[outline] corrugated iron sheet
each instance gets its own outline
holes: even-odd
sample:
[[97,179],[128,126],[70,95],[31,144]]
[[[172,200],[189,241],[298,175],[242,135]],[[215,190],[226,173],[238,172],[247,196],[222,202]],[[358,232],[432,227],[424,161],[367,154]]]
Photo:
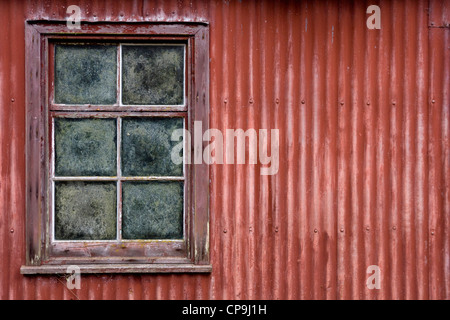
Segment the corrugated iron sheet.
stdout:
[[[0,299],[410,299],[450,299],[450,104],[449,1],[254,1],[102,1],[98,0],[68,1],[2,1],[0,7],[0,203]],[[66,9],[71,3],[81,7],[83,21],[206,21],[210,23],[210,67],[211,127],[221,129],[280,128],[280,170],[276,176],[260,176],[259,165],[211,165],[211,257],[213,272],[209,275],[83,275],[81,290],[68,291],[64,278],[55,276],[24,276],[18,271],[25,260],[25,128],[24,19],[65,19]],[[366,7],[375,3],[381,7],[381,30],[368,30]],[[379,265],[381,272],[381,289],[370,290],[366,285],[369,265]]]

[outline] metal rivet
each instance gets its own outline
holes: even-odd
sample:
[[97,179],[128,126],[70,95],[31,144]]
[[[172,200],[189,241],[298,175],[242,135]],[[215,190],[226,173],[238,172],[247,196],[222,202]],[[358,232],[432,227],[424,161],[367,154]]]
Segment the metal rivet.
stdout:
[[341,227],[340,232],[344,232],[344,229],[342,228]]
[[396,105],[396,102],[394,101],[393,100],[392,105]]
[[314,229],[314,233],[318,233],[318,230],[316,229]]
[[275,232],[278,232],[278,227],[275,227]]
[[13,233],[14,233],[14,229],[10,229],[10,232]]
[[251,104],[253,104],[253,99],[251,97],[249,100],[250,105]]
[[342,101],[341,100],[340,105],[344,105],[344,102]]
[[396,226],[393,226],[392,229],[395,230],[396,230]]
[[366,226],[366,230],[369,231],[370,230],[369,226]]
[[224,103],[226,104],[227,103],[227,99],[224,99]]
[[431,230],[431,235],[434,235],[435,234],[434,229],[432,232]]
[[227,229],[225,229],[224,228],[223,233],[227,233]]
[[276,99],[276,103],[278,104],[279,103],[279,99]]
[[13,98],[11,98],[11,102],[14,102],[16,100]]
[[305,100],[302,100],[301,103],[304,104],[305,104]]
[[370,105],[370,102],[368,101],[365,103],[368,105]]
[[435,100],[433,98],[432,103],[435,103]]

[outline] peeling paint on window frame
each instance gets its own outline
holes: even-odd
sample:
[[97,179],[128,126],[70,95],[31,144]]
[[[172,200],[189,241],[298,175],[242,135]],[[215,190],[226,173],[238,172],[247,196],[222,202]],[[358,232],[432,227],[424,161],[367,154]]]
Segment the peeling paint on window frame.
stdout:
[[[194,121],[202,121],[204,130],[209,126],[209,29],[208,23],[144,23],[126,22],[118,24],[114,23],[83,23],[82,29],[71,31],[66,28],[65,21],[26,21],[26,71],[29,76],[26,81],[27,119],[27,200],[26,265],[22,266],[21,273],[27,274],[53,273],[65,270],[67,264],[77,264],[91,271],[112,273],[145,272],[210,272],[209,251],[209,169],[206,164],[196,164],[188,165],[187,174],[191,179],[186,184],[189,210],[186,242],[161,240],[131,241],[127,243],[89,242],[85,241],[62,243],[52,242],[50,237],[49,192],[49,163],[51,151],[51,131],[49,125],[53,116],[72,117],[87,114],[91,117],[109,117],[119,113],[123,116],[163,116],[170,117],[184,115],[190,129]],[[83,113],[79,112],[79,106],[56,105],[52,103],[51,96],[53,82],[51,78],[52,66],[49,62],[50,46],[55,41],[143,42],[156,41],[174,42],[183,41],[187,42],[186,59],[187,73],[185,83],[186,88],[185,106],[125,106],[119,110],[116,106],[83,105]]]

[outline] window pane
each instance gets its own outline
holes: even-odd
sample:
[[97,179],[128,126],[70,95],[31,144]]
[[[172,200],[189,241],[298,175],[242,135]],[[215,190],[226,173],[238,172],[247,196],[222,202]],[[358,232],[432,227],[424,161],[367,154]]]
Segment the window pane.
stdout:
[[172,161],[171,154],[173,148],[183,142],[171,141],[172,132],[177,129],[183,129],[183,118],[146,118],[144,119],[131,118],[122,120],[122,176],[183,176],[183,164],[176,164]]
[[184,46],[132,46],[124,45],[122,48],[123,61],[122,66],[123,79],[122,102],[126,105],[180,105],[184,103]]
[[123,222],[122,235],[123,239],[183,239],[183,182],[124,182],[122,186]]
[[55,239],[60,240],[107,240],[116,239],[116,182],[55,182]]
[[55,118],[55,170],[57,176],[116,176],[116,119],[79,119]]
[[63,104],[112,104],[116,103],[117,89],[117,47],[109,45],[55,45],[55,102]]

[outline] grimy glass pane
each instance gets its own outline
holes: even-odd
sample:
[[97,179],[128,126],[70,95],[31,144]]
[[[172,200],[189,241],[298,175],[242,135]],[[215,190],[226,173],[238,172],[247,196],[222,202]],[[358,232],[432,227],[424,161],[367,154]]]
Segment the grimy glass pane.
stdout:
[[122,231],[122,239],[183,239],[183,182],[124,182],[122,186],[122,204],[123,208],[122,217],[123,224]]
[[74,182],[55,182],[55,240],[109,240],[116,239],[117,220],[116,207],[116,186],[115,182],[84,182],[78,181]]
[[183,118],[126,118],[122,120],[122,149],[121,153],[122,159],[122,176],[183,176],[183,164],[177,164],[172,160],[171,155],[172,150],[176,145],[180,146],[180,154],[182,154],[182,142],[174,141],[171,140],[172,132],[177,129],[183,129]]
[[81,119],[55,118],[55,170],[57,176],[116,176],[116,156],[116,119]]
[[122,103],[126,105],[181,105],[184,101],[184,46],[159,46],[155,45],[147,46],[133,46],[123,45],[122,50],[123,61],[122,64],[122,71],[123,75],[122,80]]
[[55,45],[55,103],[68,104],[105,104],[107,105],[116,103],[117,89],[117,46],[107,45]]

